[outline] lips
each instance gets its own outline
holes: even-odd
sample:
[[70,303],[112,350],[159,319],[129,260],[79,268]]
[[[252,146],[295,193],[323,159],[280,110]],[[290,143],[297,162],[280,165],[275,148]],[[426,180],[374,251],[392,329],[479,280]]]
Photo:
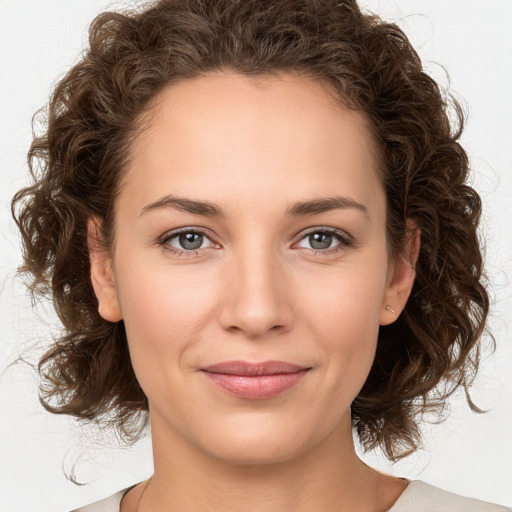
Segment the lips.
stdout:
[[253,363],[242,361],[227,361],[205,367],[201,370],[210,383],[218,389],[238,398],[257,400],[273,398],[283,393],[289,389],[299,384],[311,368],[280,361],[267,361],[259,363]]

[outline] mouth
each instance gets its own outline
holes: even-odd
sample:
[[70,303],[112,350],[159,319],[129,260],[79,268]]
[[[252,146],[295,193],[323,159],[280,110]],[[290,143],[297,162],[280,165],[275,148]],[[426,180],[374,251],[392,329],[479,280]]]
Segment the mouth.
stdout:
[[241,361],[226,361],[200,369],[210,383],[220,390],[238,398],[256,400],[273,398],[298,385],[311,369],[311,367],[300,366],[281,361],[268,361],[256,363]]

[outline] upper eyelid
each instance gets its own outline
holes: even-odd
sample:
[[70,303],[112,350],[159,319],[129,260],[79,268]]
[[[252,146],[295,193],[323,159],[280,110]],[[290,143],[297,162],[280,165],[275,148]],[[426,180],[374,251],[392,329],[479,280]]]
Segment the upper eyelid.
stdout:
[[212,238],[215,238],[211,234],[209,229],[199,227],[191,226],[189,227],[177,228],[166,232],[161,236],[159,238],[160,241],[164,241],[184,233],[191,233],[189,232],[201,234],[207,237],[213,242]]
[[[353,238],[347,231],[337,228],[326,226],[314,226],[309,228],[304,229],[298,232],[294,237],[295,238],[301,235],[306,236],[311,233],[318,232],[324,232],[335,233],[346,236],[348,238]],[[185,227],[177,228],[173,229],[166,232],[160,237],[161,239],[171,237],[184,232],[196,232],[210,236],[211,231],[207,228],[196,226],[183,226]]]
[[298,233],[295,237],[300,237],[299,240],[300,240],[309,235],[313,233],[322,232],[337,235],[347,241],[353,241],[353,236],[346,231],[338,228],[334,228],[325,226],[317,226],[319,227],[308,228]]
[[[199,251],[209,250],[218,248],[219,244],[208,232],[205,228],[193,227],[183,227],[168,231],[157,239],[157,245],[160,246],[166,250],[176,254],[179,253],[190,256],[195,254]],[[207,238],[210,242],[212,246],[195,249],[187,249],[175,247],[171,245],[171,241],[184,233],[191,233],[200,234]]]
[[[353,242],[353,236],[344,230],[337,228],[325,226],[314,226],[298,232],[293,238],[297,241],[293,243],[299,242],[313,233],[323,232],[336,235],[346,242]],[[195,226],[186,226],[181,228],[176,228],[165,233],[159,238],[159,242],[163,244],[167,241],[183,233],[187,233],[192,232],[201,234],[209,239],[213,244],[220,245],[215,236],[211,234],[210,230],[206,228]],[[193,251],[184,251],[188,253]]]

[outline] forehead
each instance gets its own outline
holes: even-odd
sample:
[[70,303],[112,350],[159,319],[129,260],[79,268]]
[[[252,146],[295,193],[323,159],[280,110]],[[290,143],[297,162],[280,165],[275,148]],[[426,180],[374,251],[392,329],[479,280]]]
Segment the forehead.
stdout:
[[346,108],[325,84],[293,74],[284,74],[277,76],[249,77],[230,72],[218,72],[185,81],[169,86],[157,96],[143,118],[143,129],[131,147],[131,161],[126,171],[124,184],[132,183],[137,195],[150,201],[156,193],[177,193],[189,196],[214,195],[219,200],[259,194],[263,197],[273,188],[286,186],[286,194],[296,196],[344,194],[346,188],[361,201],[371,201],[380,185],[376,144],[364,113]]

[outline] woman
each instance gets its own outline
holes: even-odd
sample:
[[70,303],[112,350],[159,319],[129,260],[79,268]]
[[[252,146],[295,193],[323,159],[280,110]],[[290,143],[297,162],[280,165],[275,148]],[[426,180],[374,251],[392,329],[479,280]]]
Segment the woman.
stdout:
[[488,297],[482,282],[482,260],[476,232],[481,209],[478,194],[467,185],[467,156],[457,141],[461,131],[450,126],[444,100],[435,82],[423,72],[418,57],[399,28],[361,14],[354,1],[250,1],[161,1],[135,15],[103,14],[91,27],[90,50],[57,86],[49,107],[48,131],[31,144],[31,165],[43,164],[33,186],[18,193],[13,202],[26,249],[25,270],[32,273],[35,291],[50,292],[67,333],[40,360],[43,399],[48,410],[87,419],[109,417],[123,434],[136,439],[150,415],[155,468],[153,478],[85,510],[371,510],[506,510],[372,470],[357,458],[352,438],[353,427],[366,448],[381,446],[392,460],[416,450],[419,440],[417,413],[440,409],[452,389],[469,386],[478,364],[478,344],[488,312]]

